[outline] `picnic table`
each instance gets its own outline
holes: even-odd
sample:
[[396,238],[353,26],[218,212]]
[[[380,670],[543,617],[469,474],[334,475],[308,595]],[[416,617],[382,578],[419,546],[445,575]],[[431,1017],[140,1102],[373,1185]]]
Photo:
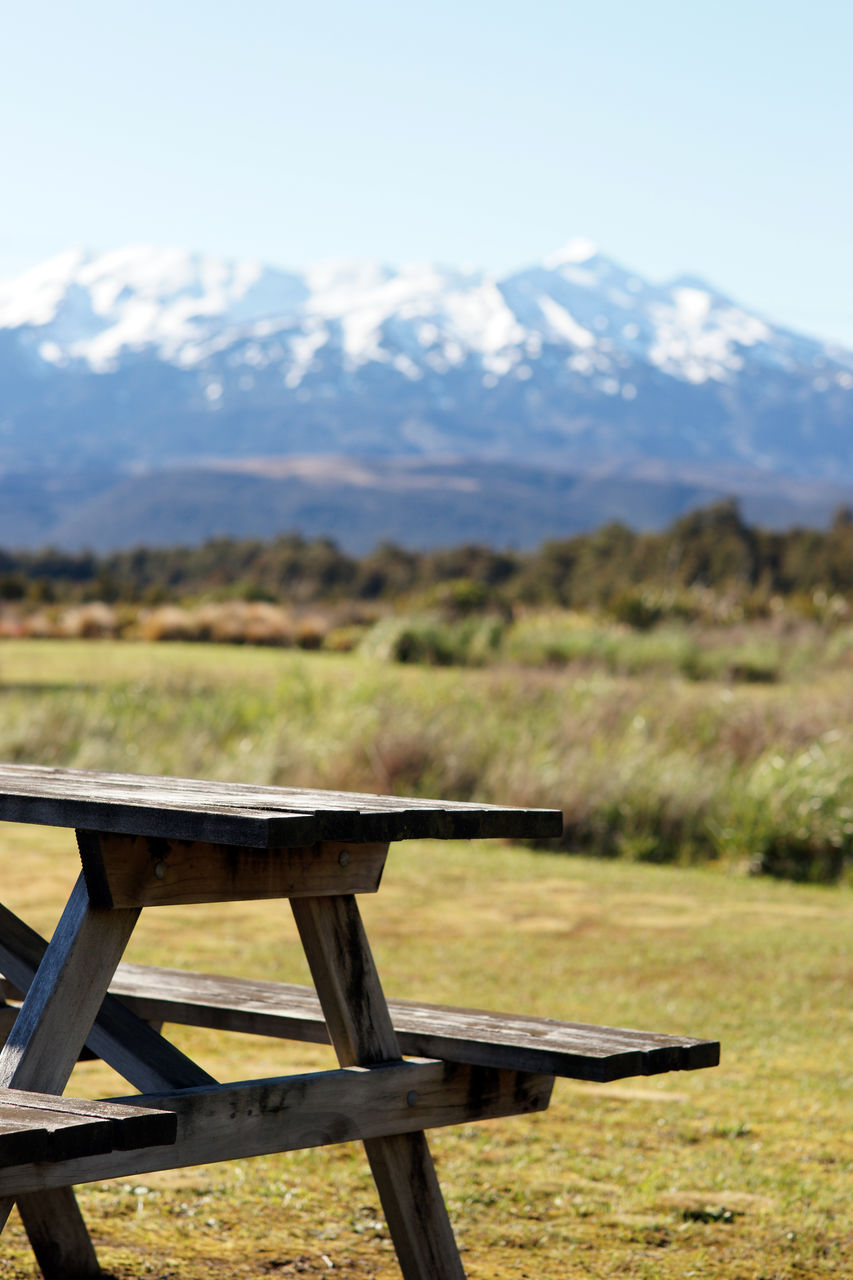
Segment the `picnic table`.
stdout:
[[[390,842],[407,839],[498,837],[542,839],[559,835],[562,819],[557,811],[81,771],[22,765],[0,765],[0,820],[74,828],[83,867],[49,944],[7,908],[0,905],[0,967],[7,995],[24,1003],[6,1008],[9,1036],[0,1054],[0,1227],[15,1201],[46,1280],[88,1280],[101,1270],[72,1188],[78,1183],[355,1140],[363,1143],[405,1280],[464,1280],[464,1272],[424,1132],[432,1128],[546,1109],[556,1075],[599,1081],[716,1065],[719,1044],[694,1038],[385,999],[360,914],[357,895],[378,890]],[[314,982],[313,989],[122,963],[123,953],[142,909],[163,905],[288,898]],[[181,1023],[334,1045],[338,1069],[220,1084],[175,1047],[158,1029],[164,1023]],[[131,1096],[95,1102],[61,1096],[82,1052],[101,1056],[138,1092]]]

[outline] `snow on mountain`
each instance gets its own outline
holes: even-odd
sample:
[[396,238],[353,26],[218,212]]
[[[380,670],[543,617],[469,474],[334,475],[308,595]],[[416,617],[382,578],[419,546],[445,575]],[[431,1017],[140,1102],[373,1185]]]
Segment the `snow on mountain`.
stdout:
[[655,284],[604,256],[587,239],[575,239],[540,263],[505,276],[424,263],[392,268],[378,263],[330,262],[290,271],[171,249],[136,246],[96,256],[75,248],[0,285],[0,463],[10,464],[27,444],[25,423],[36,422],[43,441],[64,434],[69,457],[76,441],[93,453],[119,454],[129,461],[223,449],[227,452],[358,449],[389,452],[473,449],[507,457],[532,448],[542,454],[594,460],[623,449],[632,455],[722,457],[770,467],[795,467],[821,439],[831,451],[842,448],[852,473],[853,354],[779,328],[694,278]]
[[[787,336],[705,286],[679,281],[656,287],[600,255],[591,241],[576,239],[538,265],[503,279],[426,264],[393,269],[375,263],[331,262],[292,272],[170,249],[134,247],[96,256],[74,249],[0,285],[0,328],[41,330],[41,357],[54,364],[81,360],[97,373],[115,369],[124,353],[153,348],[161,359],[185,367],[200,364],[210,352],[250,338],[265,341],[282,334],[291,350],[281,357],[298,371],[340,330],[340,345],[351,368],[373,361],[393,363],[399,345],[422,371],[460,364],[469,354],[481,359],[485,372],[505,376],[523,362],[540,358],[542,343],[566,347],[567,356],[589,353],[570,367],[582,374],[618,371],[622,355],[645,360],[673,377],[693,382],[724,380],[744,367],[743,349],[788,368],[819,355],[822,344]],[[390,324],[397,332],[385,342],[383,329]]]

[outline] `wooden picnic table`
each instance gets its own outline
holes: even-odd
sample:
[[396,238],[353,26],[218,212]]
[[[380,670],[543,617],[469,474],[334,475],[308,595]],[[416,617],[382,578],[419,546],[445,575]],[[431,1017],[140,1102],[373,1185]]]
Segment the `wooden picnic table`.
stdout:
[[[83,867],[49,945],[7,908],[0,906],[0,968],[8,995],[23,998],[0,1056],[0,1226],[15,1201],[46,1280],[89,1280],[101,1271],[72,1189],[77,1183],[360,1139],[364,1144],[405,1280],[464,1280],[463,1269],[425,1136],[429,1128],[546,1109],[556,1074],[596,1080],[715,1065],[720,1053],[715,1041],[385,1000],[361,918],[356,895],[378,889],[390,842],[403,839],[497,837],[542,839],[559,835],[562,819],[557,811],[79,771],[23,765],[0,765],[0,820],[74,828]],[[143,906],[288,898],[316,989],[121,963],[122,956]],[[218,1083],[157,1030],[162,1022],[184,1023],[333,1044],[339,1069],[246,1082]],[[92,1103],[62,1096],[74,1064],[85,1049],[109,1063],[139,1093]]]

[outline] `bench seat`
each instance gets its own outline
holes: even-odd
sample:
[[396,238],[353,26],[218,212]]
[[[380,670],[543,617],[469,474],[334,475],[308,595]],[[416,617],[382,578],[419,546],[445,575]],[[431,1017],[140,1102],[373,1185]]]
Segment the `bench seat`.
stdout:
[[169,1145],[175,1142],[178,1123],[173,1112],[110,1102],[81,1100],[2,1087],[0,1091],[0,1166],[57,1162],[115,1151],[130,1151],[144,1147]]
[[[719,1061],[719,1042],[672,1035],[393,1000],[388,1005],[403,1054],[597,1082],[715,1066]],[[319,1001],[312,988],[123,963],[118,968],[109,990],[143,1019],[155,1023],[167,1022],[255,1034],[312,1043],[330,1043]]]

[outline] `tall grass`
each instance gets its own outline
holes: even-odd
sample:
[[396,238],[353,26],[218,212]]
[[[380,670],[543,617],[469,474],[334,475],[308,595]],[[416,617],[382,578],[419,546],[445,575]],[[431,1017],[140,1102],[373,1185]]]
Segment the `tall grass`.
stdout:
[[15,761],[420,795],[561,808],[566,818],[562,848],[654,862],[723,862],[730,867],[803,879],[833,881],[847,874],[853,843],[853,674],[844,667],[787,684],[733,684],[646,672],[642,677],[586,668],[523,669],[507,665],[474,670],[390,664],[363,656],[186,645],[8,641],[0,651],[0,758]]

